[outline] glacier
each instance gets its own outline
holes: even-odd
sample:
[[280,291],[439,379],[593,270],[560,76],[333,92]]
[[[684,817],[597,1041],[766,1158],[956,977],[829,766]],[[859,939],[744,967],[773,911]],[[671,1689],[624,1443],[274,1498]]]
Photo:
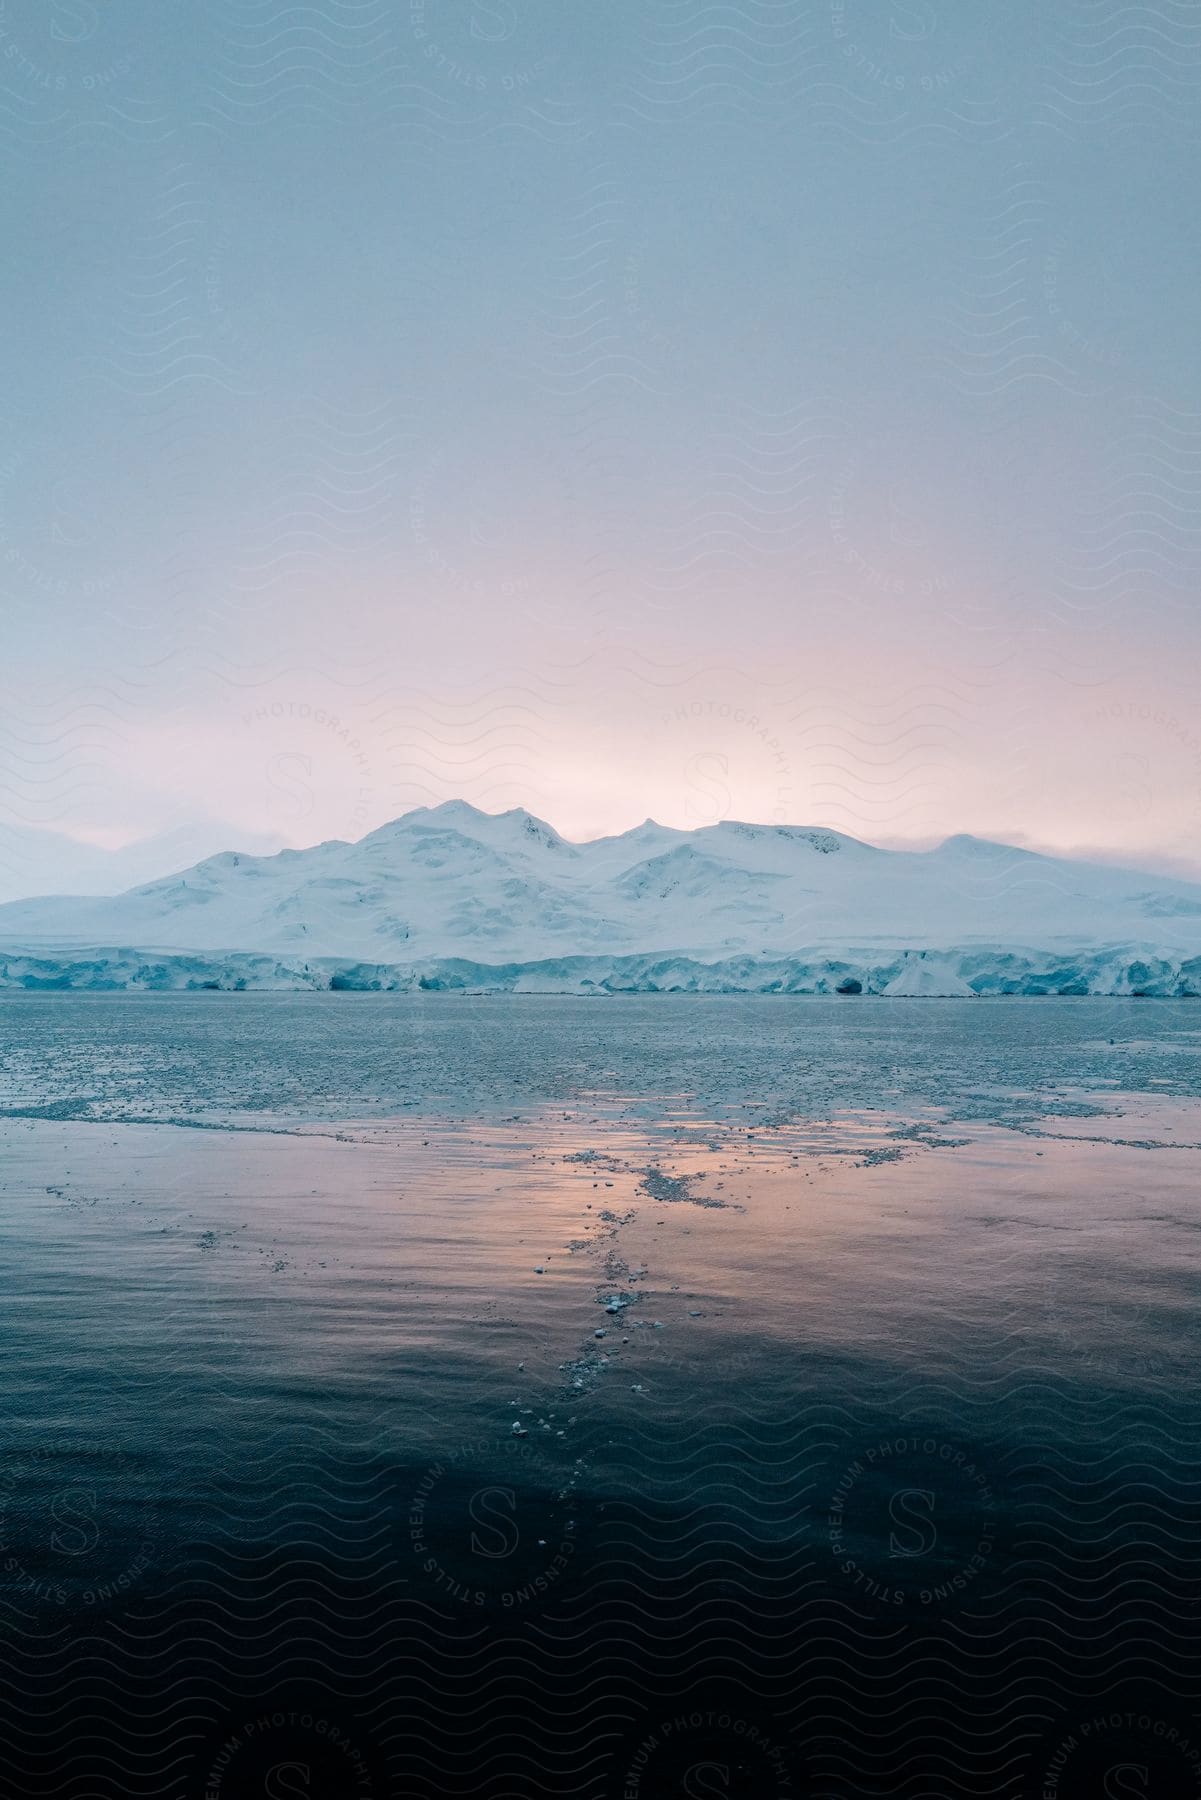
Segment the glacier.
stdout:
[[589,996],[656,993],[879,996],[890,998],[968,998],[979,995],[1201,998],[1201,957],[1153,957],[1130,946],[1118,946],[1071,958],[1054,952],[977,948],[903,952],[889,961],[864,953],[862,958],[743,957],[708,963],[677,955],[581,956],[501,965],[448,957],[415,964],[358,962],[329,958],[303,960],[245,953],[149,953],[115,947],[37,956],[0,952],[0,987],[33,991],[226,991],[437,992],[481,995],[511,993]]
[[607,994],[673,992],[956,998],[985,994],[1191,997],[1201,994],[1201,885],[957,836],[929,851],[885,850],[823,828],[726,822],[689,831],[647,822],[618,836],[574,844],[522,808],[495,815],[455,801],[419,808],[351,843],[339,840],[265,856],[230,851],[117,896],[55,896],[0,905],[0,987],[31,990],[288,990]]

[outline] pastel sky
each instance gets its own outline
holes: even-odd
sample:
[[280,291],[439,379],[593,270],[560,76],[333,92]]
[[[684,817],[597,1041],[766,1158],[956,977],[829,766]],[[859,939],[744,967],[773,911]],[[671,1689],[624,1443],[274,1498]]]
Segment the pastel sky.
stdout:
[[0,38],[5,275],[0,388],[0,896],[103,881],[109,852],[138,878],[212,851],[354,837],[409,808],[460,794],[490,811],[523,804],[571,836],[733,817],[831,826],[879,842],[930,842],[957,831],[1201,874],[1201,385],[1197,341],[1201,11],[1189,3],[721,0],[216,0],[181,8],[155,0],[2,0]]

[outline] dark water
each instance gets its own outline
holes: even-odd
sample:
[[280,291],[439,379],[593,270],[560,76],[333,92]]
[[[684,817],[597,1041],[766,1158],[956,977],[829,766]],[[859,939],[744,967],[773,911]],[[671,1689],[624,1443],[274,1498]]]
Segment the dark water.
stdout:
[[1163,1796],[1201,1793],[1201,1400],[1197,1393],[1201,1018],[1185,1003],[877,1003],[271,996],[20,997],[0,1007],[4,1418],[0,1513],[2,1792],[83,1796],[673,1796]]

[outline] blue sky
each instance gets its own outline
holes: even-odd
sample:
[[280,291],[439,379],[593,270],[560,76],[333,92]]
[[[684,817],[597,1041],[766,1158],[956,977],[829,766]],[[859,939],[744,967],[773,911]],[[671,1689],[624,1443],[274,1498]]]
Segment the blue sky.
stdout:
[[123,0],[5,0],[0,16],[6,267],[0,396],[0,582],[6,627],[0,755],[0,849],[8,893],[55,864],[48,831],[106,851],[165,835],[200,851],[357,835],[408,807],[460,794],[489,809],[524,803],[571,835],[738,815],[828,825],[879,841],[929,841],[958,830],[1201,872],[1201,708],[1196,697],[1201,478],[1196,191],[1201,22],[1192,6],[896,4],[618,0],[604,7],[506,0],[356,0],[316,6],[225,0],[188,9]]

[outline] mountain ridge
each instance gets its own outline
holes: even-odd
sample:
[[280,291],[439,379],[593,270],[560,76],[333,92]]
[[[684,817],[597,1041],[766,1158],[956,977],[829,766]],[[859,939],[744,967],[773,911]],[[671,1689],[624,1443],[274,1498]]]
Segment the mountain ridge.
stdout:
[[[901,957],[1039,954],[1070,965],[1088,955],[1109,970],[1116,952],[1179,972],[1201,951],[1201,885],[1062,858],[959,834],[928,850],[883,849],[826,828],[727,820],[689,830],[646,822],[623,834],[574,843],[521,807],[490,815],[462,800],[413,810],[353,841],[331,839],[307,849],[258,854],[228,850],[116,896],[52,897],[0,905],[0,950],[10,986],[16,967],[88,968],[92,980],[99,951],[117,957],[209,958],[274,957],[285,971],[325,964],[428,973],[438,965],[530,971],[584,958],[630,970],[675,961],[689,970],[773,963],[795,970],[866,968],[872,984]],[[931,965],[917,978],[908,962],[898,993],[931,992]],[[959,994],[970,984],[958,966],[945,968],[943,992]]]

